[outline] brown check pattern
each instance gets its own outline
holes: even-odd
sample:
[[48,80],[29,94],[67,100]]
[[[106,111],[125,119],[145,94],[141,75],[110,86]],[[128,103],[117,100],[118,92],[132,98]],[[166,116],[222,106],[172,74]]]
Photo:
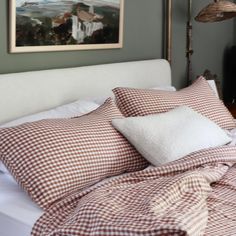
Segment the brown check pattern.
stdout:
[[178,106],[185,105],[189,107],[207,117],[216,123],[222,128],[227,129],[232,129],[236,127],[234,119],[228,110],[224,105],[221,100],[217,98],[207,82],[203,77],[199,77],[193,84],[188,87],[176,92],[170,91],[165,91],[145,89],[123,88],[115,88],[113,91],[115,95],[118,106],[122,112],[126,116],[143,116],[151,114],[166,112]]
[[12,128],[8,128],[0,129],[0,155],[1,159],[21,186],[40,207],[46,209],[53,203],[74,191],[78,191],[107,177],[120,174],[124,172],[130,172],[140,170],[146,167],[147,163],[119,132],[112,127],[111,122],[112,118],[119,118],[123,117],[119,110],[110,98],[101,107],[87,115],[81,117],[69,119],[56,119],[44,120],[25,124]]
[[111,236],[123,236],[127,235],[144,236],[173,235],[198,236],[202,235],[213,236],[231,236],[236,235],[236,205],[235,201],[236,197],[236,147],[229,147],[225,146],[212,149],[207,149],[193,153],[180,160],[167,164],[163,166],[132,173],[112,179],[91,187],[81,192],[76,192],[72,193],[60,201],[51,206],[45,214],[38,220],[33,229],[32,236],[86,236],[90,235]]

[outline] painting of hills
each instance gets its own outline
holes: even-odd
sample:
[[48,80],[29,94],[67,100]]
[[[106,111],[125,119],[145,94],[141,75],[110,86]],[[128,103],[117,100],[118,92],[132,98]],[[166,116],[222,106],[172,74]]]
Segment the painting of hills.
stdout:
[[18,47],[54,46],[79,45],[106,45],[119,44],[120,38],[121,23],[120,19],[121,15],[121,4],[123,0],[11,0],[16,2],[13,3],[15,15],[15,46]]

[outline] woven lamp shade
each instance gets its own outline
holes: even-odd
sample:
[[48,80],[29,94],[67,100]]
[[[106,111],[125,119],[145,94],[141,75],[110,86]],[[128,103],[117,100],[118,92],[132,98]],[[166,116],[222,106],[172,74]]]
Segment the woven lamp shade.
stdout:
[[223,1],[225,0],[219,1],[219,0],[212,3],[210,4],[201,10],[200,12],[195,18],[196,21],[205,22],[216,22],[226,20],[232,18],[236,16],[236,4],[229,1]]

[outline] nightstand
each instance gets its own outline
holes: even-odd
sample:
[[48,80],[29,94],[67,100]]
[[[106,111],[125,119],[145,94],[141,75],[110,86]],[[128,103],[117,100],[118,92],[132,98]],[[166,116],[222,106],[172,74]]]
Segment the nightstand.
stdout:
[[231,104],[233,103],[228,103],[224,105],[226,105],[226,106],[229,110],[235,119],[236,119],[236,103]]

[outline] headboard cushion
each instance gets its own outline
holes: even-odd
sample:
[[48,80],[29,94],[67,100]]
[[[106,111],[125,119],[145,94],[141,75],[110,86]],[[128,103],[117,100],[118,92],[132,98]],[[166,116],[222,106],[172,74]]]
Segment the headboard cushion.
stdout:
[[19,73],[5,74],[0,74],[0,108],[1,112],[0,119],[0,124],[24,116],[74,101],[80,98],[95,96],[109,96],[112,94],[111,90],[115,87],[122,86],[126,87],[145,88],[160,86],[166,86],[171,85],[171,75],[169,63],[163,59],[117,63],[101,65],[62,69],[45,70],[39,71]]

